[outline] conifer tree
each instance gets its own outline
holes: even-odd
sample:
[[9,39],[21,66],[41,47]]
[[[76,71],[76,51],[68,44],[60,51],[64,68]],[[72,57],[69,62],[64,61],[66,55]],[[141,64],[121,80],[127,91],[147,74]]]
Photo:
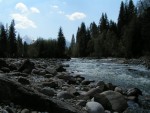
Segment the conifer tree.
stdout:
[[58,44],[58,57],[64,57],[65,54],[66,42],[63,32],[61,26],[58,33],[58,40],[57,38]]
[[16,57],[17,55],[17,44],[16,37],[15,24],[14,20],[13,19],[9,28],[8,41],[9,39],[9,56],[12,57]]
[[7,57],[7,44],[8,40],[7,39],[7,35],[4,25],[1,25],[0,28],[0,51],[1,55],[0,56],[3,57]]

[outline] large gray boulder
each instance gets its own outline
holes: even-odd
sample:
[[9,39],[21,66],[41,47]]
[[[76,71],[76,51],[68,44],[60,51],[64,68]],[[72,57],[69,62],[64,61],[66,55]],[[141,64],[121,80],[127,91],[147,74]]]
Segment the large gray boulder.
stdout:
[[95,102],[87,102],[86,104],[86,108],[88,113],[105,113],[104,110],[103,106],[99,103]]
[[119,93],[114,91],[106,91],[100,94],[105,96],[106,99],[107,97],[107,99],[111,105],[112,107],[112,109],[113,111],[122,112],[126,109],[128,105],[127,106],[127,102],[122,94]]

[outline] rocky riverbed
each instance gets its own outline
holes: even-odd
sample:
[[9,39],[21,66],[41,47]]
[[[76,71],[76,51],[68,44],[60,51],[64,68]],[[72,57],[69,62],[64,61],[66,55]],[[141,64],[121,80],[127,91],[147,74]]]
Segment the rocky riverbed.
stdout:
[[66,71],[66,67],[70,65],[64,65],[61,60],[51,59],[0,59],[0,113],[60,113],[149,113],[150,109],[150,97],[145,97],[143,98],[141,89],[135,88],[130,88],[126,89],[116,86],[111,83],[105,83],[105,81],[101,81],[95,82],[92,80],[86,80],[83,76],[73,73]]

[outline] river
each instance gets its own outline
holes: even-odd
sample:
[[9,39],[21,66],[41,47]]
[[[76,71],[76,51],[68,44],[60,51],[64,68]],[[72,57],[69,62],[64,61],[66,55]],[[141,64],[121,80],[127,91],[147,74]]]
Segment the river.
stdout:
[[130,64],[124,64],[122,61],[124,60],[114,59],[116,58],[110,59],[85,59],[73,58],[69,61],[65,61],[64,64],[69,64],[69,67],[67,67],[67,70],[76,74],[79,74],[85,77],[86,79],[98,81],[103,81],[107,83],[111,83],[115,85],[119,86],[123,88],[134,88],[134,87],[138,88],[142,91],[144,95],[150,95],[150,70],[147,69],[144,65]]

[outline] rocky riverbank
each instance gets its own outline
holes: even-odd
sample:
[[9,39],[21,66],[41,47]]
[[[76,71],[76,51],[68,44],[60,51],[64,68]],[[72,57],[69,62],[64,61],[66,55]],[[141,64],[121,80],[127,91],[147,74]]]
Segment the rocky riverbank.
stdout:
[[[24,59],[0,59],[0,112],[5,113],[38,113],[42,112],[49,113],[112,113],[116,112],[121,113],[137,113],[137,108],[144,108],[146,113],[148,113],[150,108],[149,103],[150,97],[144,98],[144,102],[147,99],[146,103],[143,103],[140,89],[136,88],[127,89],[123,89],[110,83],[105,84],[102,80],[96,83],[93,81],[89,81],[80,75],[75,75],[74,73],[70,73],[66,71],[65,67],[67,67],[70,65],[62,65],[61,60],[51,59],[32,59],[28,60]],[[135,107],[136,111],[133,111]]]

